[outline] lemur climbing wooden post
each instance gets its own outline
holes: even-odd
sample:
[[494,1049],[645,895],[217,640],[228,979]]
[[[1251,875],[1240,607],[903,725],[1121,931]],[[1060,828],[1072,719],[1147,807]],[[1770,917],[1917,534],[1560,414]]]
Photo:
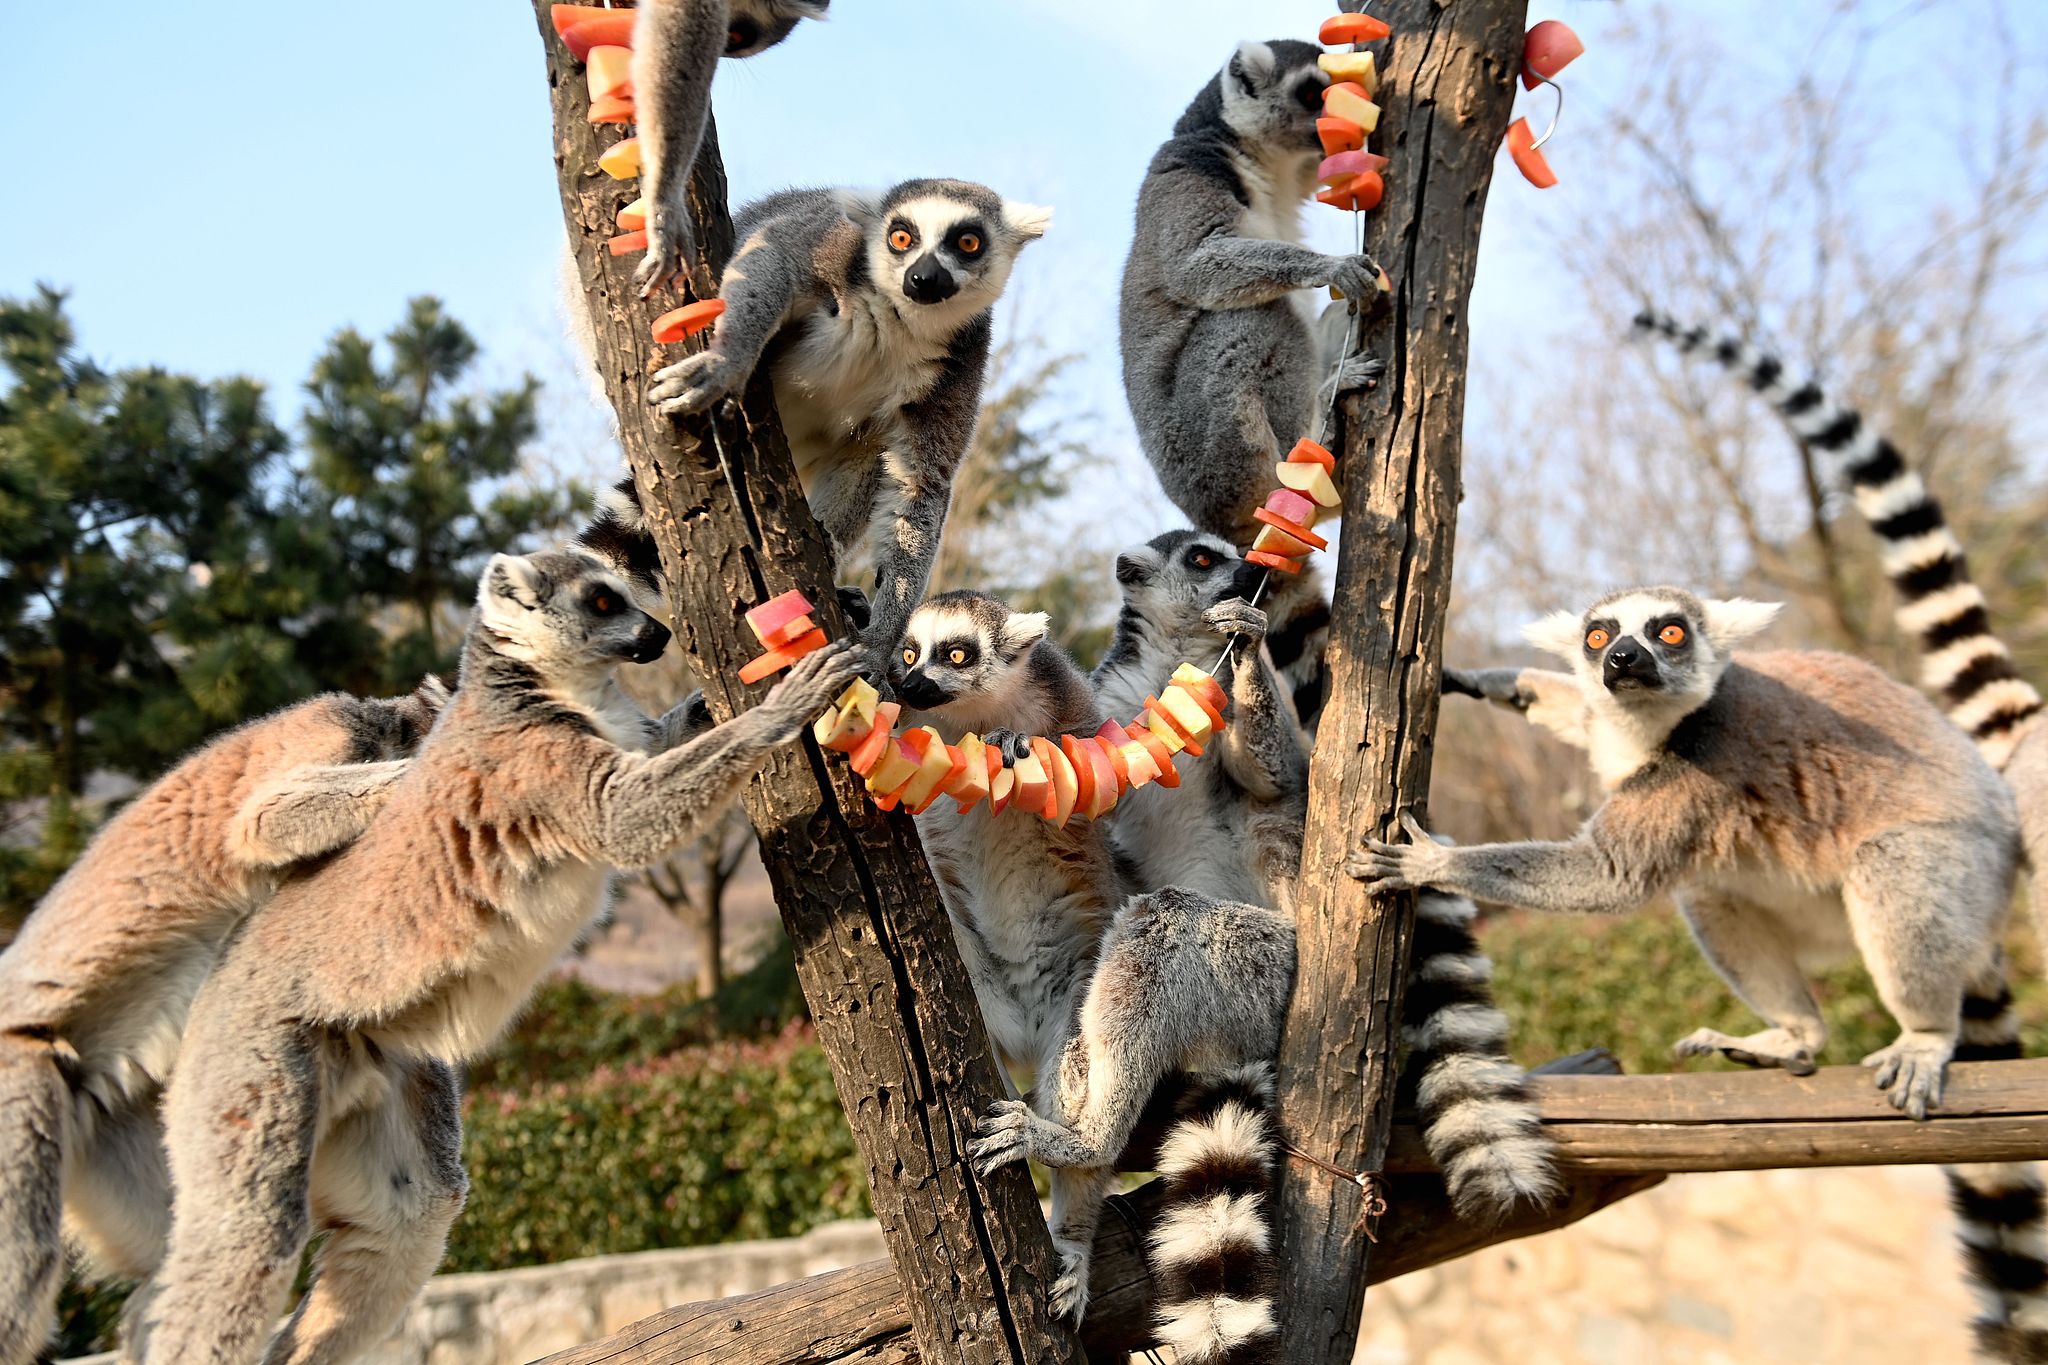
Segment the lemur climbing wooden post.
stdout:
[[[1299,967],[1280,1065],[1279,1110],[1292,1144],[1327,1166],[1350,1172],[1378,1172],[1385,1163],[1393,1106],[1401,994],[1414,917],[1411,897],[1368,898],[1342,867],[1361,832],[1394,830],[1397,811],[1426,805],[1460,478],[1460,443],[1468,352],[1467,316],[1485,202],[1523,59],[1524,0],[1390,0],[1371,9],[1393,32],[1385,45],[1376,148],[1390,159],[1396,177],[1368,224],[1366,248],[1392,278],[1391,304],[1366,322],[1364,340],[1387,364],[1386,376],[1345,415],[1341,459],[1344,529],[1338,551],[1330,651],[1330,696],[1318,727],[1298,894]],[[1293,1365],[1339,1365],[1352,1359],[1371,1253],[1370,1190],[1320,1165],[1290,1159],[1284,1174],[1279,1242],[1281,1358]]]
[[[921,1359],[973,1365],[1053,1365],[1082,1359],[1074,1333],[1051,1318],[1047,1303],[1055,1260],[1030,1180],[1021,1164],[981,1182],[964,1159],[975,1121],[1005,1091],[911,820],[878,812],[843,764],[825,765],[809,739],[772,757],[744,797],[795,953],[797,969],[868,1176]],[[633,260],[608,251],[623,188],[599,169],[599,158],[619,134],[591,122],[588,83],[556,35],[547,0],[535,0],[551,92],[556,170],[577,280],[588,300],[594,355],[661,555],[677,638],[720,721],[752,702],[736,675],[761,648],[742,612],[793,587],[807,591],[818,623],[837,639],[850,635],[833,592],[836,566],[799,486],[764,371],[747,390],[738,414],[674,421],[656,416],[643,397],[648,377],[666,361],[648,326],[665,304],[643,303],[632,286]],[[689,195],[704,262],[721,266],[734,245],[715,133],[707,131]],[[711,294],[709,274],[695,281],[699,294]]]

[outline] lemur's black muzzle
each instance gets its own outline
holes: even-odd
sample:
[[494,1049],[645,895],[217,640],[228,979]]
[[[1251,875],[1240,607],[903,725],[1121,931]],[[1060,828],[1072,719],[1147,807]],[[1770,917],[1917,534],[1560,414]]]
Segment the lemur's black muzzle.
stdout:
[[1625,688],[1655,689],[1661,686],[1662,679],[1657,663],[1646,648],[1632,637],[1624,636],[1610,647],[1603,661],[1603,683],[1610,691]]
[[1261,566],[1247,561],[1241,561],[1232,574],[1227,590],[1216,600],[1220,602],[1235,597],[1250,601],[1267,570]]
[[670,629],[648,616],[636,633],[630,658],[636,664],[650,663],[660,658],[672,636]]
[[913,263],[905,273],[903,284],[905,294],[913,301],[923,304],[934,304],[948,300],[958,292],[959,287],[951,272],[932,253],[928,252]]
[[914,670],[896,683],[896,692],[912,709],[923,710],[935,709],[951,700],[951,695],[921,670]]

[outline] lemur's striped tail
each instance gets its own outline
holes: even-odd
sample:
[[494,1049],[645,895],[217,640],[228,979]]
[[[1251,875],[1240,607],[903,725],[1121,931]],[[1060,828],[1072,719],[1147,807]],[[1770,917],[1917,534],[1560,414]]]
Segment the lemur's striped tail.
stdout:
[[1522,1070],[1505,1055],[1508,1019],[1494,1004],[1490,989],[1492,966],[1471,932],[1477,908],[1465,897],[1425,891],[1418,896],[1410,975],[1404,998],[1402,1032],[1408,1054],[1401,1083],[1422,1121],[1424,1143],[1445,1178],[1455,1206],[1462,1217],[1489,1223],[1498,1221],[1521,1203],[1545,1203],[1558,1192],[1554,1142],[1544,1133]]
[[652,591],[661,592],[659,551],[645,519],[633,478],[629,475],[613,486],[597,493],[592,521],[576,536],[576,543],[596,554]]
[[1270,1062],[1254,1062],[1229,1071],[1198,1075],[1177,1106],[1177,1119],[1161,1143],[1157,1168],[1165,1182],[1165,1204],[1149,1239],[1159,1338],[1187,1365],[1249,1365],[1277,1360],[1277,1327],[1273,1299],[1271,1203],[1278,1147],[1273,1118],[1274,1073]]
[[[2048,1205],[2037,1169],[2025,1163],[1945,1166],[1968,1278],[1981,1307],[1973,1327],[1980,1358],[2015,1365],[2048,1365]],[[1961,1036],[1954,1058],[1959,1061],[2003,1060],[2021,1056],[2017,1019],[2001,963],[1966,992]]]
[[1940,696],[1952,719],[1975,739],[1980,749],[2000,770],[2045,708],[2040,692],[2017,675],[2007,646],[1992,631],[1981,590],[1970,580],[1963,551],[1934,498],[1888,439],[1867,427],[1856,412],[1834,405],[1811,380],[1795,387],[1785,377],[1783,364],[1732,335],[1712,339],[1704,328],[1683,329],[1667,315],[1646,310],[1635,318],[1636,327],[1668,337],[1685,354],[1704,351],[1749,384],[1780,413],[1798,440],[1842,465],[1858,508],[1884,544],[1883,568],[1901,598],[1894,614],[1900,628],[1920,642],[1922,685]]

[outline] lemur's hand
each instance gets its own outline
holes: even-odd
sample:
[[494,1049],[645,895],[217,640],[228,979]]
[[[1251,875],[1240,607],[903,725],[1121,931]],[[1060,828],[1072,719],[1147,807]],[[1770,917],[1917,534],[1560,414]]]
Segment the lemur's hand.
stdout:
[[1203,622],[1221,639],[1242,638],[1254,654],[1261,645],[1267,632],[1269,622],[1267,613],[1242,597],[1228,599],[1209,608],[1202,615]]
[[655,373],[647,392],[647,400],[664,417],[702,412],[737,390],[744,378],[730,359],[713,348],[690,356]]
[[799,659],[769,693],[759,707],[777,727],[783,739],[794,737],[840,694],[866,664],[865,652],[858,646],[846,641],[835,641]]
[[1414,842],[1396,845],[1368,838],[1346,859],[1345,872],[1364,883],[1369,892],[1384,893],[1418,889],[1434,885],[1447,869],[1452,847],[1433,839],[1409,813],[1404,811],[1400,821]]
[[1378,280],[1382,269],[1369,255],[1360,254],[1331,257],[1330,277],[1324,282],[1337,288],[1354,310],[1370,304],[1379,297]]
[[999,727],[982,736],[984,744],[997,750],[1005,767],[1012,767],[1016,761],[1031,754],[1030,735]]
[[688,259],[695,254],[692,226],[687,214],[672,213],[657,206],[649,213],[647,228],[649,245],[634,275],[634,283],[642,299],[650,297],[661,287],[687,274]]
[[1446,695],[1466,695],[1520,711],[1526,711],[1534,700],[1533,695],[1522,688],[1519,681],[1521,670],[1510,668],[1463,670],[1445,668],[1441,676],[1440,691]]

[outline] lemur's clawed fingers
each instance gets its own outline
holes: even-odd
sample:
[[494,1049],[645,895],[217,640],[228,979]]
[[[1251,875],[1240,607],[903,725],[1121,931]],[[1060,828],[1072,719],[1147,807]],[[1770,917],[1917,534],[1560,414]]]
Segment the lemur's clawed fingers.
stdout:
[[836,697],[866,665],[866,652],[850,642],[834,641],[800,659],[792,665],[787,675],[772,688],[762,705],[801,725]]
[[733,390],[737,377],[735,368],[726,357],[713,350],[692,355],[657,372],[647,391],[647,401],[663,415],[689,414],[706,410]]
[[1369,255],[1359,254],[1334,257],[1329,283],[1339,290],[1355,311],[1361,305],[1369,305],[1379,296],[1378,279],[1382,269]]
[[1028,1132],[1031,1116],[1027,1105],[1021,1101],[1003,1100],[995,1103],[976,1126],[976,1137],[969,1143],[969,1155],[978,1173],[985,1178],[1003,1166],[1025,1158],[1028,1151]]
[[983,736],[984,744],[997,749],[1006,767],[1031,754],[1030,735],[1004,728],[997,728]]
[[650,216],[648,227],[649,246],[634,274],[634,283],[641,298],[649,298],[660,288],[687,274],[688,258],[694,254],[694,243],[688,216],[669,213],[657,208]]
[[850,626],[859,633],[869,630],[872,619],[872,605],[866,591],[857,585],[839,585],[836,589],[840,604]]
[[1412,811],[1405,810],[1400,813],[1400,822],[1402,827],[1416,844],[1433,846],[1438,842],[1418,821]]
[[1890,1045],[1864,1058],[1862,1064],[1875,1070],[1876,1087],[1887,1090],[1890,1103],[1916,1120],[1925,1120],[1930,1110],[1938,1108],[1944,1088],[1946,1064],[1952,1051],[1952,1044],[1936,1035],[1907,1033]]
[[1372,391],[1388,369],[1385,361],[1374,355],[1355,355],[1346,358],[1338,368],[1335,389],[1338,396],[1360,391]]
[[1255,651],[1266,635],[1269,623],[1267,613],[1243,598],[1231,598],[1210,607],[1203,614],[1203,622],[1220,637],[1243,637]]
[[1421,883],[1411,879],[1407,869],[1408,846],[1392,845],[1368,839],[1346,859],[1345,870],[1348,875],[1364,883],[1368,892],[1385,893],[1416,889]]

